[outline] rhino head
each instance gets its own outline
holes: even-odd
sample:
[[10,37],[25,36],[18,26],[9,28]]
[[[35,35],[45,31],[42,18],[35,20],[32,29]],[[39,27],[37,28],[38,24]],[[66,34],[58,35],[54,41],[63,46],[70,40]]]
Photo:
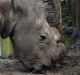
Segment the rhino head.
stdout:
[[5,3],[9,3],[9,9],[7,11],[5,19],[2,30],[1,31],[1,37],[4,38],[8,37],[8,35],[11,39],[14,49],[15,54],[18,59],[24,64],[26,68],[30,69],[33,68],[39,70],[40,70],[43,65],[48,66],[51,64],[51,58],[53,61],[59,58],[62,53],[63,53],[65,48],[63,44],[61,43],[57,43],[57,41],[59,41],[61,37],[57,29],[55,28],[51,28],[47,22],[45,16],[44,10],[44,6],[41,0],[4,0],[2,0],[7,2]]

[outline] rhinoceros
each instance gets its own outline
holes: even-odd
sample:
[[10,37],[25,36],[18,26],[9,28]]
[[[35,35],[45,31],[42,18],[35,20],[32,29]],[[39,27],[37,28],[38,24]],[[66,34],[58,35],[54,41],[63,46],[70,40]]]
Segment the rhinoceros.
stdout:
[[0,18],[0,23],[1,21],[0,28],[1,26],[0,33],[2,38],[5,38],[9,36],[12,42],[14,50],[16,56],[22,63],[27,69],[34,69],[39,70],[44,66],[50,66],[51,62],[51,60],[56,60],[61,56],[59,55],[63,55],[62,53],[66,50],[64,50],[65,48],[63,43],[57,42],[58,41],[59,41],[61,37],[58,31],[55,27],[51,28],[47,22],[46,20],[44,8],[45,6],[41,0],[0,0],[0,16],[1,14],[2,18]]

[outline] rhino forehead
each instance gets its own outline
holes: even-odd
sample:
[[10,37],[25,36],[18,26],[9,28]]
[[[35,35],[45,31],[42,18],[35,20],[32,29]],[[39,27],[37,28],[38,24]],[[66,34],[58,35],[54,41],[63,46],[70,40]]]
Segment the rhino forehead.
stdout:
[[44,5],[41,0],[14,0],[14,6],[15,8],[20,7],[20,9],[22,9],[24,11],[28,10],[28,12],[31,11],[35,11],[36,15],[38,15],[42,13],[44,13]]

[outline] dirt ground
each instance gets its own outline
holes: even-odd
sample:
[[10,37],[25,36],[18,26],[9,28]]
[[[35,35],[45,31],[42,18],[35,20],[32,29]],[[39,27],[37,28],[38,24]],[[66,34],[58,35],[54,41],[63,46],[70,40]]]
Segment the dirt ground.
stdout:
[[32,73],[34,72],[28,73],[24,70],[26,69],[20,64],[22,63],[19,63],[19,61],[13,58],[1,58],[0,61],[0,75],[80,75],[80,41],[77,42],[77,43],[73,45],[69,48],[67,50],[66,56],[62,58],[61,57],[58,61],[54,62],[54,64],[50,67],[52,68],[47,69],[47,70],[42,72],[41,74],[39,73]]

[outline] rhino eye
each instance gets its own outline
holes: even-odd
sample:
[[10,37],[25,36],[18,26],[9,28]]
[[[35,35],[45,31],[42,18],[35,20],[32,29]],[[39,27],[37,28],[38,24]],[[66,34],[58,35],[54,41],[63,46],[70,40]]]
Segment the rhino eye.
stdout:
[[40,36],[42,41],[45,40],[46,40],[46,34],[41,34]]

